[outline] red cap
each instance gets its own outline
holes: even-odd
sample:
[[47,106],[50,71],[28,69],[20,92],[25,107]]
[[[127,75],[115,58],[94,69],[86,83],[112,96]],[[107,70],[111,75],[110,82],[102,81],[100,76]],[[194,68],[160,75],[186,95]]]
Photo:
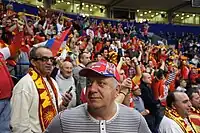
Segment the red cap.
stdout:
[[93,65],[87,68],[84,68],[79,72],[80,76],[89,77],[96,77],[100,76],[107,77],[114,77],[117,81],[121,81],[120,80],[119,74],[114,64],[107,62],[96,62],[91,64]]

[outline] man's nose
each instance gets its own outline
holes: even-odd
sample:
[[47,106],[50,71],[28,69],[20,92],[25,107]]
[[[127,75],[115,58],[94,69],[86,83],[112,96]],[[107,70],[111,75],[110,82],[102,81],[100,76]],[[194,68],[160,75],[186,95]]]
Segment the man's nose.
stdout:
[[48,58],[47,63],[49,64],[53,64],[53,63],[50,58],[49,60]]
[[98,87],[98,85],[96,81],[92,81],[91,84],[90,88],[89,86],[90,91],[97,91]]

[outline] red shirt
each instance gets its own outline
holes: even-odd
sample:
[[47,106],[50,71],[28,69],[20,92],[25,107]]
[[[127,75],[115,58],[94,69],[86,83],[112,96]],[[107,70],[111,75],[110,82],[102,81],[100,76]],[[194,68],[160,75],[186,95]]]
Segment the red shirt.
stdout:
[[1,74],[0,79],[0,99],[3,99],[10,98],[12,93],[12,90],[14,86],[12,79],[6,65],[5,61],[3,57],[3,55],[4,54],[0,53],[0,76]]
[[184,65],[181,69],[181,75],[183,79],[188,79],[188,76],[190,71],[188,67]]

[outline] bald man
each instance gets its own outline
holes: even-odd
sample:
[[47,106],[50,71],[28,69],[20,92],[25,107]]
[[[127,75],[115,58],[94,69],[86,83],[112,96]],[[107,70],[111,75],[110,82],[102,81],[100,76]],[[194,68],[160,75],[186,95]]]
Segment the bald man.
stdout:
[[160,133],[199,133],[196,129],[196,128],[188,116],[190,115],[192,105],[189,98],[186,93],[179,91],[175,90],[177,91],[171,92],[168,94],[166,102],[167,102],[167,105],[164,117],[163,118],[160,125],[159,130]]
[[161,120],[162,119],[157,117],[157,116],[159,112],[159,110],[160,102],[154,99],[154,97],[153,92],[151,87],[152,81],[151,75],[148,73],[143,73],[142,75],[140,87],[141,91],[141,97],[144,102],[145,109],[147,109],[151,112],[149,114],[145,116],[145,118],[151,131],[154,133],[157,133],[158,132],[159,124]]
[[68,106],[68,108],[75,107],[76,105],[76,92],[75,81],[72,75],[72,67],[73,67],[72,63],[68,61],[65,61],[61,63],[59,67],[61,68],[59,69],[55,78],[56,82],[57,81],[59,88],[60,93],[63,94],[64,94],[69,91],[72,86],[71,95],[72,93],[72,99]]

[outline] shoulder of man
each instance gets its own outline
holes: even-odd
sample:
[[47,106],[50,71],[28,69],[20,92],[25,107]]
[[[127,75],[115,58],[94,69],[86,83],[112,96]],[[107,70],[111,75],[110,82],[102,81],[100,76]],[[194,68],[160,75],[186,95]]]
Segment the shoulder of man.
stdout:
[[121,112],[124,113],[122,112],[127,113],[129,113],[131,116],[131,114],[137,117],[141,117],[139,116],[141,115],[136,109],[128,107],[122,104],[119,104],[119,109],[121,114]]
[[69,117],[74,119],[76,121],[77,118],[81,115],[85,114],[86,108],[86,104],[82,104],[78,106],[70,109],[65,110],[61,112],[60,113],[61,118],[60,116],[60,118],[65,120],[68,119],[69,119]]
[[180,127],[174,120],[169,118],[165,116],[164,116],[160,124],[159,129],[160,131],[174,133],[174,132],[177,133],[183,133],[182,129]]
[[29,74],[27,74],[23,77],[22,77],[14,87],[13,90],[13,94],[16,93],[18,93],[22,91],[23,90],[27,92],[33,91],[31,90],[33,89],[32,86],[34,86],[34,82]]
[[72,69],[72,72],[75,74],[80,73],[78,72],[82,69],[79,65],[75,67]]

